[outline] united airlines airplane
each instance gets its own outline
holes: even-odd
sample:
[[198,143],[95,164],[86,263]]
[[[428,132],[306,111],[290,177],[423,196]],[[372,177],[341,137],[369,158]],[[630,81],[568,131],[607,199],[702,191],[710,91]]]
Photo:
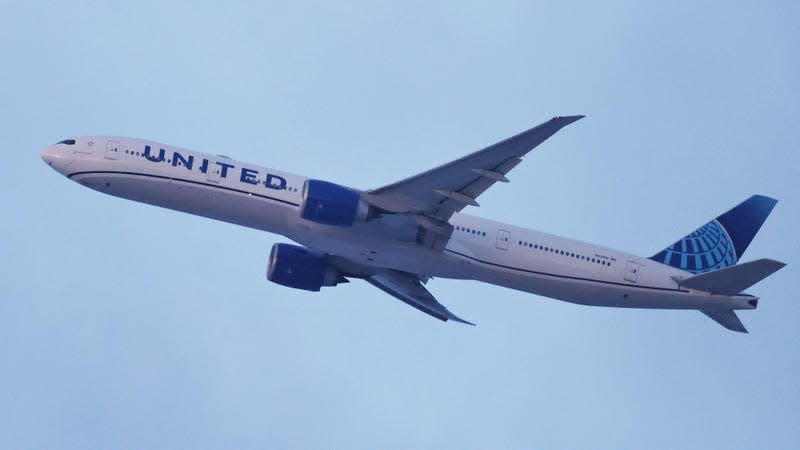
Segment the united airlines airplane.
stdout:
[[272,246],[266,278],[283,286],[311,291],[360,278],[411,306],[442,321],[452,320],[469,324],[438,302],[425,286],[430,277],[476,280],[583,305],[641,308],[698,310],[731,331],[747,332],[734,311],[756,309],[758,298],[743,291],[786,265],[772,259],[738,262],[777,201],[765,196],[755,195],[651,257],[641,257],[607,248],[461,213],[466,206],[478,206],[477,197],[497,182],[508,182],[507,174],[522,161],[522,157],[564,127],[584,116],[559,116],[529,130],[451,162],[386,186],[366,191],[238,161],[222,155],[210,155],[144,140],[116,137],[86,136],[63,140],[43,150],[40,157],[56,171],[85,186],[107,194],[280,234],[301,245],[278,243]]

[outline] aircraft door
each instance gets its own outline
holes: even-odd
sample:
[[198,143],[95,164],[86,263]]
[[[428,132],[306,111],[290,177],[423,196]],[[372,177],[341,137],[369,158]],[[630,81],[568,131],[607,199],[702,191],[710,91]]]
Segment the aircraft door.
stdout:
[[507,250],[509,246],[510,238],[510,233],[505,230],[498,230],[496,245],[497,248],[503,250]]
[[105,158],[111,160],[117,160],[119,153],[120,149],[120,145],[118,141],[109,140],[106,147]]
[[221,175],[221,167],[214,161],[209,160],[207,168],[207,180],[215,183],[219,183]]
[[627,281],[636,283],[638,279],[640,269],[640,265],[637,263],[632,261],[628,261],[626,265],[626,270],[624,278]]

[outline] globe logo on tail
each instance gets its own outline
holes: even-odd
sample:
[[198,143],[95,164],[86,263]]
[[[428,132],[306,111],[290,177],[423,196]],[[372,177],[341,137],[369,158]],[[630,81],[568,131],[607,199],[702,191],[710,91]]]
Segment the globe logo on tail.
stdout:
[[737,263],[736,251],[732,241],[727,231],[717,220],[713,220],[661,252],[654,259],[664,263],[696,274],[731,266]]

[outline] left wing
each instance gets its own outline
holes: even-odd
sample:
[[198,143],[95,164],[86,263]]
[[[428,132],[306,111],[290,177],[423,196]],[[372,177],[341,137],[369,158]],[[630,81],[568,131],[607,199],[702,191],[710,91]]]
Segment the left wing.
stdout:
[[408,273],[391,270],[386,270],[366,278],[366,281],[409,305],[438,319],[443,321],[452,320],[470,325],[474,325],[473,323],[466,321],[453,314],[444,306],[437,301],[434,297],[423,285],[419,277]]

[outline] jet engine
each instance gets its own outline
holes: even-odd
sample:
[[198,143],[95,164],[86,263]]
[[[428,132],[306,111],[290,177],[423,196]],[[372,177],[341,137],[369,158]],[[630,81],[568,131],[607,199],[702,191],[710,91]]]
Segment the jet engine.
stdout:
[[273,245],[270,255],[269,265],[267,275],[268,280],[284,286],[311,291],[318,291],[324,286],[333,286],[347,281],[344,276],[329,264],[325,254],[301,246],[279,243]]
[[361,198],[361,194],[357,191],[346,187],[325,181],[313,179],[308,179],[304,183],[300,208],[302,218],[313,222],[335,226],[348,227],[357,222],[365,222],[370,212],[370,206]]

